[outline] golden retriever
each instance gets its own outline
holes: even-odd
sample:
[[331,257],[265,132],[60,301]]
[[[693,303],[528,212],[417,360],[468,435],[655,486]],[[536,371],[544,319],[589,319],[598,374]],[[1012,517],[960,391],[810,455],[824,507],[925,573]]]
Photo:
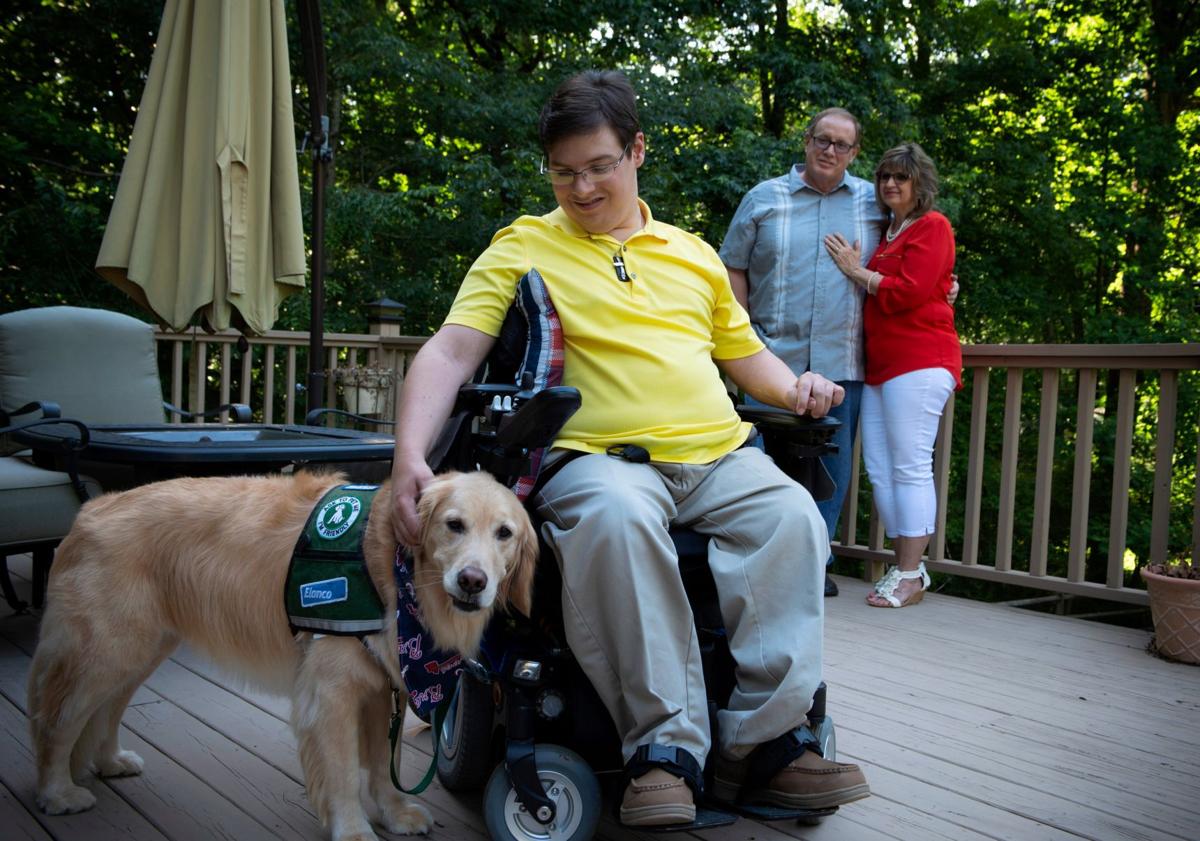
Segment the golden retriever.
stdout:
[[[370,817],[391,833],[428,833],[431,813],[390,785],[388,732],[393,686],[402,687],[397,654],[395,552],[389,484],[382,487],[370,514],[363,545],[368,569],[384,605],[385,632],[359,639],[290,632],[283,590],[291,553],[312,509],[327,490],[344,482],[344,476],[299,473],[294,476],[176,479],[100,497],[86,504],[57,553],[49,581],[47,603],[29,679],[29,712],[38,773],[37,803],[48,814],[74,813],[94,806],[95,796],[76,782],[90,769],[104,777],[139,774],[143,760],[117,743],[122,714],[133,692],[183,640],[251,684],[292,697],[291,717],[310,800],[335,841],[375,840]],[[426,623],[440,647],[473,656],[493,608],[506,603],[528,614],[537,548],[533,527],[515,496],[485,473],[439,475],[424,491],[417,506],[423,528],[413,563],[414,584]],[[360,767],[367,771],[367,809],[360,794]]]

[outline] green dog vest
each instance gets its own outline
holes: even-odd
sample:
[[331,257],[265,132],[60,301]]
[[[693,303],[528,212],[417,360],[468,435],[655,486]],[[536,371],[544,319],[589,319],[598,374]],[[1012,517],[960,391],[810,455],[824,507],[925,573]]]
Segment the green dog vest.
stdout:
[[379,488],[375,485],[343,485],[330,490],[319,501],[311,514],[294,550],[285,585],[285,604],[292,631],[312,631],[326,634],[360,636],[381,631],[384,627],[384,607],[367,570],[363,549],[363,543],[371,505]]

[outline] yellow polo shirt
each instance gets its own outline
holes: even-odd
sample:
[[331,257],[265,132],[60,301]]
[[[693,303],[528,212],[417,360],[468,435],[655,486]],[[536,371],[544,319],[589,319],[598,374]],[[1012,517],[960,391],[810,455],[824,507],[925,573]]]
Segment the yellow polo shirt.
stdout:
[[[583,407],[566,424],[554,446],[596,453],[614,444],[633,443],[646,448],[654,461],[699,464],[711,462],[743,444],[751,427],[738,418],[713,359],[736,359],[753,355],[764,348],[733,295],[724,266],[713,249],[697,237],[653,219],[648,206],[639,201],[646,225],[622,244],[610,236],[587,234],[558,209],[542,217],[523,216],[499,232],[468,272],[445,323],[467,326],[497,337],[521,276],[535,268],[543,277],[561,322],[565,348],[563,384],[580,389]],[[623,259],[628,282],[619,281],[613,256]]]

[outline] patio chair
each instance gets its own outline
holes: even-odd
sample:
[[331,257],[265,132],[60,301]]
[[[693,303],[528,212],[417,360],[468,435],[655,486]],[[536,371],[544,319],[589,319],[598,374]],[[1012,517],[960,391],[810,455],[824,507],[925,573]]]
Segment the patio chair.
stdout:
[[[10,418],[17,414],[40,409],[39,422],[61,415],[90,425],[162,423],[168,414],[191,418],[197,417],[162,400],[153,326],[129,316],[98,309],[58,306],[23,310],[0,315],[0,410]],[[0,554],[0,583],[11,585],[7,573],[7,555],[25,551],[34,551],[34,596],[38,604],[55,545],[67,533],[80,504],[74,479],[57,466],[14,455],[12,445],[3,451],[3,483],[0,487]],[[93,491],[122,489],[137,484],[133,467],[92,463],[76,458],[80,470],[89,476]],[[248,406],[222,406],[202,415],[211,418],[226,410],[237,421],[250,421]],[[11,606],[18,601],[8,585],[3,592]]]
[[[226,410],[237,423],[250,421],[250,407],[230,403],[200,414],[190,413],[163,400],[153,326],[135,318],[106,310],[64,306],[20,310],[0,315],[0,409],[10,410],[28,404],[56,403],[62,414],[91,425],[120,424],[160,424],[169,416],[187,419],[214,418]],[[137,483],[133,471],[122,466],[87,464],[85,455],[85,469],[107,490],[128,488]]]
[[[104,310],[64,306],[20,310],[0,315],[0,408],[10,409],[30,403],[53,402],[59,406],[63,414],[91,424],[124,424],[163,423],[164,413],[189,419],[198,417],[163,400],[158,368],[153,326],[129,316]],[[228,410],[235,421],[249,421],[249,408],[239,404],[227,404],[201,414],[211,419]]]
[[17,456],[0,456],[0,587],[9,606],[18,613],[28,606],[17,595],[8,570],[8,556],[27,552],[33,555],[33,606],[40,607],[43,602],[47,577],[56,546],[68,532],[82,503],[100,491],[99,485],[90,477],[78,475],[74,456],[88,443],[88,428],[78,420],[54,417],[55,409],[51,406],[43,416],[17,423],[13,422],[17,416],[30,413],[35,407],[31,404],[11,414],[0,411],[0,444],[5,441],[9,433],[37,425],[60,424],[75,426],[79,437],[63,442],[68,468],[66,472],[42,469]]

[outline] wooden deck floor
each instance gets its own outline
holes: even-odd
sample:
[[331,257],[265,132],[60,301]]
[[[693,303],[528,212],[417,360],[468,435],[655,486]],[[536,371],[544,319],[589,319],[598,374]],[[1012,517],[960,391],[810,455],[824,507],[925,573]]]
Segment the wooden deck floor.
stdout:
[[[863,764],[874,794],[813,827],[742,820],[730,827],[674,837],[724,841],[785,841],[789,839],[1181,839],[1200,839],[1200,668],[1164,662],[1145,653],[1149,633],[935,595],[910,611],[875,610],[863,604],[866,584],[841,578],[842,596],[828,600],[825,669],[840,758]],[[12,616],[5,605],[0,608],[0,839],[186,841],[325,838],[306,800],[287,720],[287,702],[232,685],[194,655],[183,650],[161,667],[138,693],[125,717],[125,744],[143,755],[147,772],[141,777],[88,783],[99,799],[96,809],[80,815],[46,818],[33,805],[34,772],[25,717],[25,681],[36,636],[37,616]],[[435,815],[434,839],[485,839],[478,797],[453,795],[435,783],[423,798]],[[404,779],[417,780],[428,759],[429,731],[409,729]],[[623,829],[606,816],[597,837],[614,841],[663,837]]]

